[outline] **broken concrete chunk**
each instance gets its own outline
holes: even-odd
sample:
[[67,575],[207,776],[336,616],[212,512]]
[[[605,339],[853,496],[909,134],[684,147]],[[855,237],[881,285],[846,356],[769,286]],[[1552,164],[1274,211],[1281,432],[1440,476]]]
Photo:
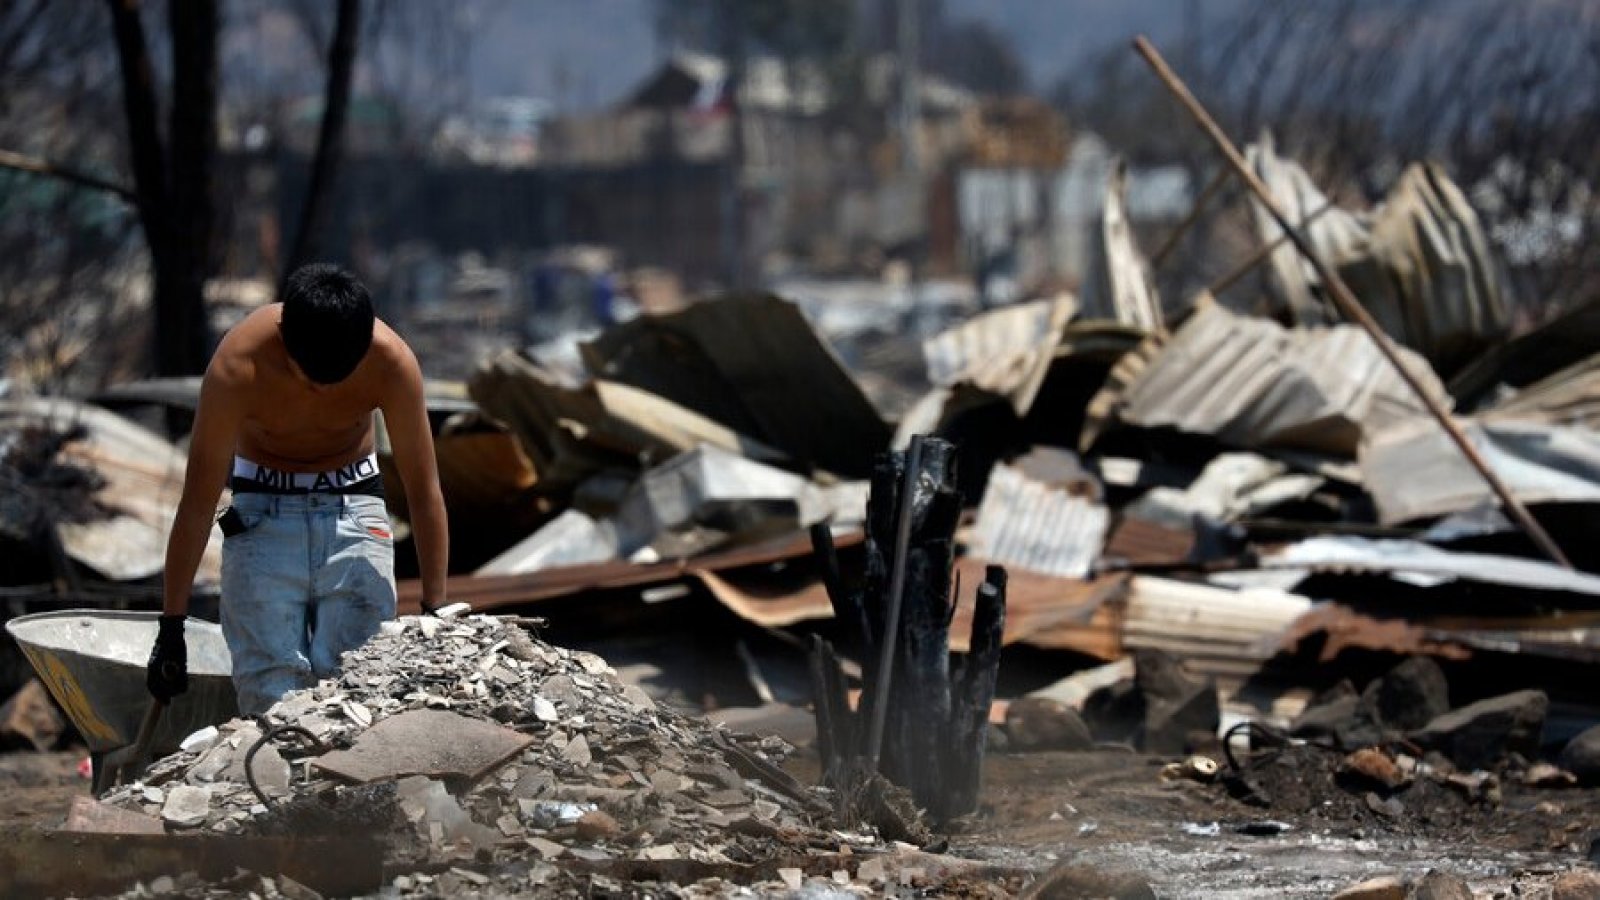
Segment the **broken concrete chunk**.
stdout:
[[555,722],[558,718],[558,714],[553,703],[542,697],[535,697],[532,703],[532,708],[535,718],[543,722]]
[[534,741],[532,737],[491,723],[446,711],[412,710],[384,720],[360,735],[350,750],[333,751],[315,761],[316,768],[358,784],[384,781],[411,775],[454,777],[476,780],[511,759]]
[[171,825],[182,828],[198,827],[205,824],[210,811],[212,794],[210,788],[190,785],[178,785],[168,791],[161,811],[163,820]]
[[587,738],[580,733],[570,741],[562,752],[562,757],[577,766],[586,767],[592,763],[592,755]]
[[535,836],[526,839],[527,845],[545,859],[551,860],[561,857],[566,851],[566,846],[544,838]]
[[1543,691],[1525,690],[1478,702],[1438,717],[1410,737],[1423,748],[1440,750],[1458,766],[1467,770],[1489,767],[1509,753],[1516,752],[1528,757],[1536,756],[1540,737],[1549,704]]
[[166,832],[161,820],[141,813],[108,805],[87,797],[74,797],[63,831],[121,834],[161,834]]

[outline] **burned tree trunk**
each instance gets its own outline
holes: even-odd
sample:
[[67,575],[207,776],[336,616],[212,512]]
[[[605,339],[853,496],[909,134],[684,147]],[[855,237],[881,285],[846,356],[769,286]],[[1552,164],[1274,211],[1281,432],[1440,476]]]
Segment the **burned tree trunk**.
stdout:
[[949,630],[955,605],[952,595],[953,536],[962,505],[956,482],[954,447],[944,440],[918,438],[906,454],[885,454],[875,463],[868,509],[865,577],[860,595],[845,592],[825,529],[812,532],[835,612],[861,659],[864,686],[858,713],[852,713],[844,702],[843,677],[831,647],[819,639],[812,658],[819,737],[825,775],[848,798],[878,773],[909,790],[916,803],[940,822],[970,812],[976,805],[989,703],[992,699],[1004,621],[1005,571],[994,566],[979,593],[970,653],[952,675]]
[[282,274],[283,281],[297,268],[315,260],[321,246],[332,201],[334,179],[343,153],[344,124],[348,108],[361,14],[359,0],[340,0],[328,60],[328,79],[325,86],[323,113],[307,192],[294,242]]
[[213,208],[211,193],[216,140],[218,14],[214,0],[200,0],[174,5],[169,9],[174,81],[169,154],[160,137],[154,70],[137,0],[107,0],[117,45],[137,204],[152,263],[156,373],[163,376],[197,375],[204,370],[208,357],[210,337],[204,309],[204,285],[211,263]]

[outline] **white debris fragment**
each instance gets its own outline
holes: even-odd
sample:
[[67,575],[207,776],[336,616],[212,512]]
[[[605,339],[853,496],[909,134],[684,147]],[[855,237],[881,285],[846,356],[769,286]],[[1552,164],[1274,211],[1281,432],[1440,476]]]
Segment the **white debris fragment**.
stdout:
[[210,811],[212,791],[209,787],[200,787],[189,785],[179,785],[168,791],[161,812],[164,821],[178,827],[197,827],[205,824]]

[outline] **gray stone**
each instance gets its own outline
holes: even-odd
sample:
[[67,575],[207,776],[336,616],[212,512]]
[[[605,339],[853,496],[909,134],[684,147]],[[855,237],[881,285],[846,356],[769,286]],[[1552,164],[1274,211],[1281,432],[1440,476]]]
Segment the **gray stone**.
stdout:
[[1600,785],[1600,724],[1582,732],[1572,739],[1563,750],[1560,759],[1561,767],[1575,776],[1582,785]]
[[211,791],[210,787],[200,787],[189,785],[177,785],[167,791],[161,813],[164,820],[170,824],[179,827],[197,827],[204,824],[210,811]]
[[1093,739],[1087,726],[1079,714],[1069,706],[1059,701],[1041,698],[1022,698],[1011,703],[1006,712],[1005,727],[1009,748],[1018,751],[1035,751],[1050,750],[1081,751],[1092,749]]
[[1290,723],[1290,733],[1299,737],[1334,737],[1338,729],[1349,721],[1355,713],[1361,696],[1347,678],[1333,687],[1312,698],[1300,715]]
[[1362,706],[1371,711],[1375,720],[1383,726],[1403,733],[1421,728],[1450,710],[1447,680],[1439,664],[1430,657],[1414,656],[1405,660],[1381,678],[1370,684],[1362,697]]
[[1509,753],[1517,752],[1529,757],[1535,757],[1548,707],[1548,699],[1542,690],[1524,690],[1478,702],[1438,717],[1410,737],[1424,748],[1441,750],[1458,766],[1467,770],[1489,767]]
[[1438,870],[1430,870],[1427,874],[1413,885],[1407,900],[1473,900],[1473,894],[1468,884],[1460,878],[1452,874]]
[[1111,898],[1115,900],[1154,900],[1157,896],[1148,881],[1136,875],[1106,871],[1084,865],[1062,864],[1048,871],[1019,895],[1024,900],[1087,900],[1091,898]]
[[1204,684],[1191,689],[1189,694],[1177,701],[1161,699],[1149,700],[1146,711],[1141,747],[1145,752],[1160,755],[1181,755],[1190,749],[1190,736],[1197,733],[1216,735],[1220,720],[1220,705],[1214,681],[1207,680]]

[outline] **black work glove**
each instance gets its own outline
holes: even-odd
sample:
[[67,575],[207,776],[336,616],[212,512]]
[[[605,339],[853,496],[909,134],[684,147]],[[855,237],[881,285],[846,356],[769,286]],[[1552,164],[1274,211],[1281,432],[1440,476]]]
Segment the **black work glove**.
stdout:
[[185,692],[188,686],[187,651],[184,630],[186,616],[162,614],[159,619],[159,631],[147,665],[147,687],[151,695],[162,703],[169,703],[172,698]]

